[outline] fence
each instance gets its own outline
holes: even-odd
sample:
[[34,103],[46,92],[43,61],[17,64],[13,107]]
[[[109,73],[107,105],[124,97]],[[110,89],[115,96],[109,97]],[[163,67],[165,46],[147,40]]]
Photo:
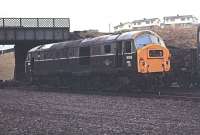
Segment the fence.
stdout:
[[68,18],[0,18],[0,28],[3,27],[3,28],[6,27],[18,27],[33,28],[37,27],[42,28],[54,28],[52,27],[59,28],[70,28],[70,19]]

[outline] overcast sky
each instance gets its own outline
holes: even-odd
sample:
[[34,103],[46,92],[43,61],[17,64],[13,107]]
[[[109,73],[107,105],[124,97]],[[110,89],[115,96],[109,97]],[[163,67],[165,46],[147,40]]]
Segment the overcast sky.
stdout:
[[65,17],[69,17],[71,20],[71,31],[78,30],[98,29],[100,31],[108,32],[109,28],[109,23],[111,26],[115,26],[121,22],[132,21],[136,19],[159,17],[175,15],[179,14],[180,15],[186,15],[190,14],[194,15],[199,18],[200,16],[200,5],[198,0],[167,0],[163,1],[159,0],[1,0],[0,17]]

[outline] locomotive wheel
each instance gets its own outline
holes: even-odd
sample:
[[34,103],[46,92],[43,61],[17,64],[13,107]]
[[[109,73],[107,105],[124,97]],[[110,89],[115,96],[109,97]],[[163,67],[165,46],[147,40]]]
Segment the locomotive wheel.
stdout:
[[179,88],[190,88],[191,84],[191,80],[187,77],[183,77],[185,76],[178,78],[178,82],[177,80],[179,86],[181,87]]
[[195,88],[200,88],[200,82],[196,81],[194,82],[192,82],[192,86]]
[[196,88],[200,88],[200,78],[194,78],[192,81],[192,87]]
[[190,82],[182,81],[178,81],[179,86],[182,88],[190,88]]
[[200,78],[198,73],[194,73],[192,76],[192,81],[191,79],[192,85],[192,87],[195,88],[200,88]]

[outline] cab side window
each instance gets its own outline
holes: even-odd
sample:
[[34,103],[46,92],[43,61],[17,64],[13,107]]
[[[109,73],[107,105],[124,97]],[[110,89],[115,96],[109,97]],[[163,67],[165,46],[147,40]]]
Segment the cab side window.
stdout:
[[106,54],[111,53],[111,45],[104,45],[104,53]]
[[137,51],[136,50],[135,42],[133,41],[131,41],[132,45],[131,51],[133,52]]
[[124,52],[127,53],[131,53],[131,41],[125,41],[124,46]]

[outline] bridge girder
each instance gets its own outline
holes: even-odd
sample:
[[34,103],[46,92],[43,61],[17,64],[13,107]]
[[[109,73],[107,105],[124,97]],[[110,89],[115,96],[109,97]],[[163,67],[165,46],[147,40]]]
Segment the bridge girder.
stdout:
[[18,80],[23,80],[25,76],[23,75],[25,75],[24,70],[25,72],[24,66],[26,55],[28,50],[38,45],[43,44],[65,41],[70,39],[70,22],[69,18],[0,18],[0,43],[1,45],[10,44],[15,44],[15,79]]

